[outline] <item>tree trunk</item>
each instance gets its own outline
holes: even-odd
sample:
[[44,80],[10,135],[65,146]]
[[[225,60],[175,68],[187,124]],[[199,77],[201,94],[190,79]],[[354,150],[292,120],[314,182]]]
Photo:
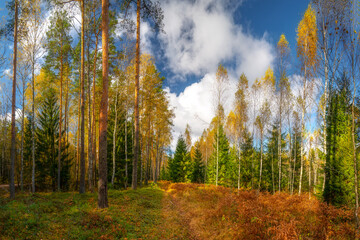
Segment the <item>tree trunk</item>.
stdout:
[[272,178],[272,192],[275,193],[275,188],[274,173],[274,167],[273,165],[274,153],[272,149],[272,155],[271,164]]
[[239,161],[238,166],[238,190],[240,189],[241,179],[241,151],[240,142],[239,142],[238,157]]
[[263,133],[261,133],[261,138],[260,142],[261,140],[260,153],[260,169],[259,182],[259,186],[258,188],[260,192],[261,188],[261,183],[262,173],[263,157]]
[[35,60],[33,55],[32,64],[32,121],[31,125],[32,131],[31,130],[32,140],[32,193],[35,193]]
[[80,194],[85,193],[85,148],[85,128],[84,130],[85,124],[84,120],[85,108],[85,98],[84,77],[84,62],[85,58],[84,53],[85,55],[84,48],[85,44],[84,43],[84,38],[85,30],[84,32],[85,27],[84,22],[84,14],[85,10],[84,3],[85,0],[81,0],[81,17],[82,15],[81,24],[81,127],[80,125],[81,130],[80,149],[81,147],[80,154],[80,183],[79,192]]
[[61,148],[62,130],[62,91],[63,73],[63,56],[62,49],[63,45],[61,41],[60,46],[61,44],[61,56],[60,65],[61,63],[60,70],[60,98],[59,117],[59,131],[58,150],[58,173],[57,190],[60,191],[61,191],[61,168]]
[[280,193],[281,189],[281,185],[282,169],[282,145],[281,147],[282,140],[281,142],[282,134],[282,86],[280,86],[280,102],[279,106],[280,110],[279,123],[278,148],[278,152],[279,160],[278,164],[279,172],[279,177],[278,190]]
[[[95,113],[96,97],[96,72],[97,60],[98,42],[99,38],[97,33],[96,35],[95,48],[94,52],[93,75],[93,86],[92,115],[93,113],[92,119],[93,123],[92,124],[92,135],[91,133],[92,139],[92,150],[91,155],[92,162],[91,160],[91,165],[89,165],[89,188],[92,193],[93,191],[93,165],[95,165],[95,170],[96,168],[96,117]],[[95,21],[95,16],[94,19]]]
[[126,102],[125,111],[125,189],[127,189],[128,179],[128,167],[127,150],[127,104]]
[[140,12],[141,0],[137,0],[137,15],[136,46],[136,54],[135,75],[135,104],[134,108],[135,128],[135,134],[134,153],[133,168],[132,185],[132,189],[136,190],[137,186],[137,167],[139,155],[139,95],[139,79],[140,57]]
[[24,114],[25,106],[25,87],[26,89],[25,83],[25,79],[23,79],[23,84],[22,101],[22,113],[21,130],[21,164],[20,181],[21,191],[23,191],[23,174],[24,152],[24,124],[25,112]]
[[18,38],[17,40],[18,9],[18,2],[19,1],[15,0],[15,11],[14,32],[14,45],[13,66],[13,76],[12,97],[12,105],[11,126],[11,158],[10,179],[10,199],[14,199],[15,197],[15,186],[14,179],[15,169],[16,147],[16,143],[15,114],[16,108],[15,110],[16,98],[16,78],[17,70],[16,72],[17,62],[17,44]]
[[306,89],[306,78],[307,70],[305,66],[304,74],[304,78],[303,91],[302,108],[301,127],[301,140],[300,144],[301,158],[300,177],[299,182],[299,195],[301,194],[302,186],[303,167],[303,162],[304,158],[303,153],[304,155],[304,140],[305,122],[305,103],[306,99],[305,95]]
[[[356,236],[358,234],[359,230],[359,219],[358,214],[359,206],[358,187],[358,175],[357,160],[356,149],[355,130],[355,108],[356,88],[356,80],[354,75],[353,78],[353,89],[352,110],[352,136],[353,154],[354,174],[354,183],[355,203],[355,207],[354,212],[356,224]],[[357,236],[356,237],[358,240]]]
[[100,107],[99,132],[99,175],[98,198],[98,208],[108,208],[107,187],[107,131],[108,109],[108,65],[109,67],[108,60],[109,50],[108,46],[109,38],[109,0],[102,0],[102,49],[103,47],[102,56],[102,68],[103,88]]
[[[113,136],[113,157],[112,161],[113,163],[113,167],[111,183],[113,186],[114,182],[115,174],[116,167],[115,169],[116,149],[116,139],[117,123],[117,107],[118,95],[116,92],[115,109],[115,117],[114,121],[115,121],[114,125]],[[117,91],[116,89],[115,91]]]
[[88,155],[87,153],[88,159],[88,181],[89,191],[93,192],[92,185],[92,164],[93,160],[92,149],[92,125],[91,106],[91,79],[90,74],[91,70],[90,61],[90,41],[88,41],[87,46],[87,50],[88,62],[87,66],[88,66],[87,74],[88,86],[87,90],[88,100]]
[[[216,155],[217,153],[216,158],[216,186],[218,186],[218,176],[219,160],[219,122],[217,128],[217,129],[216,150]],[[218,118],[220,118],[220,116],[218,113]]]
[[289,141],[289,167],[288,172],[289,170],[288,176],[289,180],[288,178],[288,191],[291,192],[291,183],[292,175],[291,171],[292,169],[291,165],[292,157],[292,141],[291,130],[291,126],[290,117],[288,116],[289,132],[289,138],[290,136]]

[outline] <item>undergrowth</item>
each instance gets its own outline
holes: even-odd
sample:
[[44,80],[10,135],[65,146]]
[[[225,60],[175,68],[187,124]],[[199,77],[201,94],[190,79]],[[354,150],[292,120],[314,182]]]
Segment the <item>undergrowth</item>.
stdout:
[[160,186],[166,190],[187,224],[190,232],[199,239],[354,239],[355,233],[353,218],[353,211],[346,208],[337,208],[326,204],[318,200],[314,197],[310,200],[307,194],[299,196],[285,193],[277,193],[273,195],[266,193],[259,193],[255,191],[236,190],[223,187],[218,187],[207,185],[163,182]]
[[97,209],[97,195],[89,193],[84,194],[72,193],[51,193],[23,194],[18,194],[15,201],[10,201],[6,198],[0,198],[0,239],[136,239],[140,238],[147,239],[157,239],[153,234],[154,230],[161,224],[162,200],[164,193],[158,187],[151,187],[147,188],[141,188],[136,191],[130,190],[121,191],[117,190],[109,190],[109,208],[101,210]]

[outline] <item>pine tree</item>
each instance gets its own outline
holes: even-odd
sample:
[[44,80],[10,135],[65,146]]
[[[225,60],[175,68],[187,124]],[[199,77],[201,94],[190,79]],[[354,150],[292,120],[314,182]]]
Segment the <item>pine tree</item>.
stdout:
[[178,139],[174,157],[170,162],[169,160],[169,167],[168,165],[169,171],[169,177],[172,181],[177,182],[185,182],[187,174],[188,168],[187,170],[189,156],[187,151],[187,147],[183,136],[181,134]]
[[351,115],[350,100],[351,100],[348,82],[348,78],[343,76],[340,88],[330,96],[327,117],[327,150],[325,168],[326,179],[324,192],[323,195],[325,201],[335,205],[352,204],[354,200],[353,184],[354,175],[354,171],[352,167],[352,156],[351,151],[352,147],[351,136]]
[[[57,173],[58,167],[57,162],[59,138],[59,107],[57,103],[57,99],[54,89],[50,89],[45,94],[44,102],[40,108],[39,123],[36,133],[37,147],[37,178],[41,189],[47,188],[49,184],[54,192],[56,190],[57,182]],[[68,144],[62,144],[61,165],[61,179],[60,184],[62,189],[66,190],[69,186],[70,174],[70,169],[71,165],[65,150],[68,148]],[[64,142],[64,138],[60,141]]]
[[204,167],[202,159],[202,155],[200,150],[200,146],[198,142],[195,146],[195,151],[194,155],[192,171],[191,178],[191,182],[196,183],[203,183],[204,181]]

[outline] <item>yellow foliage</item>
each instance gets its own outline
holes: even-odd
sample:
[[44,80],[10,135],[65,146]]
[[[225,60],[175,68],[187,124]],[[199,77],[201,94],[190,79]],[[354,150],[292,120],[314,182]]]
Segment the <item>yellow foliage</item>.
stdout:
[[264,78],[262,80],[262,84],[266,85],[264,86],[270,86],[268,87],[274,88],[275,86],[275,78],[273,70],[272,71],[271,67],[267,67],[269,68],[266,70]]
[[297,31],[297,55],[303,63],[304,66],[314,67],[317,62],[316,56],[317,52],[317,33],[316,14],[310,3],[303,17],[298,26]]

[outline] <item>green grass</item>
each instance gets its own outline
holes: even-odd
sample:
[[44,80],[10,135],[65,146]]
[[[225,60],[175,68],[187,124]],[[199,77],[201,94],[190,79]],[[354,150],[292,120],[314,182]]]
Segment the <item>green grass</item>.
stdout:
[[97,209],[97,194],[86,193],[81,195],[75,192],[63,193],[38,193],[34,195],[26,194],[18,194],[15,201],[11,201],[6,198],[0,198],[0,239],[115,239],[159,239],[156,232],[165,220],[162,216],[162,200],[165,193],[156,186],[151,187],[141,188],[136,191],[130,190],[118,191],[120,190],[109,190],[109,208],[103,210]]

